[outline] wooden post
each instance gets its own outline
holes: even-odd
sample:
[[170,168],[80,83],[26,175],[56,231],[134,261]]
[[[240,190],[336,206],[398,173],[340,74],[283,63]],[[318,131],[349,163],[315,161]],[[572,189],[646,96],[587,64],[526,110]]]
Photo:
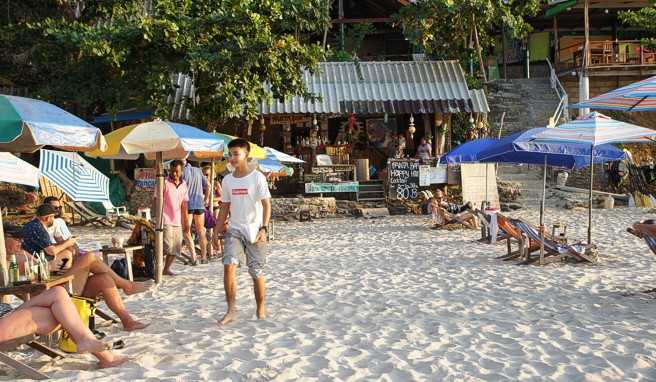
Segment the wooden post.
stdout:
[[447,143],[448,151],[452,151],[452,115],[453,114],[449,113],[446,116],[445,122],[446,122],[448,130],[448,141]]
[[554,36],[554,66],[556,71],[558,71],[558,68],[560,60],[560,51],[559,53],[560,47],[559,43],[558,24],[558,16],[556,15],[555,14],[553,22]]
[[472,23],[474,29],[474,33],[475,41],[477,52],[479,63],[479,67],[481,71],[484,83],[487,83],[487,76],[484,63],[483,64],[482,51],[480,44],[477,29],[475,22],[475,17],[473,13],[472,13],[471,17]]
[[503,76],[504,80],[508,80],[507,69],[507,58],[506,60],[507,51],[506,38],[505,27],[506,26],[502,27],[502,50],[503,70]]
[[[583,53],[582,66],[579,75],[579,102],[589,99],[589,80],[587,74],[587,69],[589,62],[589,0],[584,0],[584,40]],[[591,110],[588,108],[581,108],[579,111],[579,116],[587,115]]]
[[283,150],[288,154],[292,154],[293,152],[293,148],[291,140],[291,125],[290,123],[287,123],[283,124]]
[[[0,277],[2,277],[2,282],[0,286],[5,286],[8,282],[8,270],[7,257],[4,238],[4,234],[2,216],[2,210],[0,207],[0,264],[2,267],[2,273]],[[9,301],[8,297],[6,300],[3,296],[2,301],[7,302]]]
[[163,152],[156,152],[156,188],[157,192],[156,205],[156,219],[155,242],[155,282],[159,284],[162,280],[164,262],[163,249],[163,208],[164,186],[163,159]]
[[434,152],[436,155],[440,155],[444,154],[445,139],[444,114],[440,112],[435,113],[435,119],[436,133],[434,141]]

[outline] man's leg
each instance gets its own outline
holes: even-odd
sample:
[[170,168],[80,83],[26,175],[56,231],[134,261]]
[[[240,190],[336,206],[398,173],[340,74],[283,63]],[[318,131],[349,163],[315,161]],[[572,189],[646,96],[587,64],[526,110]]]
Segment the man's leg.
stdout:
[[236,305],[236,272],[237,264],[224,264],[224,287],[228,309],[225,315],[219,322],[220,325],[226,325],[235,320],[237,316]]
[[164,227],[164,246],[165,262],[163,272],[164,275],[172,276],[176,275],[170,269],[176,257],[177,256],[181,256],[182,243],[183,239],[183,228],[179,226],[169,226]]
[[81,271],[87,270],[95,275],[107,274],[113,281],[116,286],[124,291],[128,295],[134,294],[146,291],[152,286],[152,282],[133,282],[123,278],[118,275],[106,264],[99,258],[95,252],[90,252],[74,257],[73,266],[64,274],[67,275],[71,274],[74,275]]
[[256,314],[258,319],[266,319],[265,296],[266,288],[265,281],[265,277],[261,276],[253,280],[255,298],[256,302]]
[[207,243],[206,230],[204,225],[205,223],[204,215],[192,215],[197,237],[198,237],[199,243],[201,250],[201,259],[203,262],[207,261]]
[[165,263],[163,271],[163,274],[169,276],[175,276],[175,275],[170,269],[176,257],[171,255],[166,255],[165,259]]
[[119,318],[123,325],[125,331],[132,331],[145,328],[147,325],[133,319],[127,310],[119,293],[112,279],[108,275],[104,274],[102,275],[95,275],[90,278],[89,279],[84,289],[83,294],[84,297],[95,298],[102,293],[105,301],[110,310],[114,312]]
[[187,211],[182,211],[183,217],[183,236],[186,243],[189,249],[191,256],[193,262],[195,263],[197,260],[194,241],[191,231],[191,228],[193,216],[192,214],[188,214]]

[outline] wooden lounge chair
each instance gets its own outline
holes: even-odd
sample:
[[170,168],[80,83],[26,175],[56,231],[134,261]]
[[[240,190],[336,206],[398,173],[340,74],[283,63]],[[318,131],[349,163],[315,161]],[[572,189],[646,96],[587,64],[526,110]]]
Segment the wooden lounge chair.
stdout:
[[49,379],[48,376],[31,367],[26,364],[15,359],[5,353],[15,350],[20,346],[25,344],[42,353],[54,359],[59,358],[66,358],[65,354],[51,348],[36,341],[37,337],[33,335],[30,335],[0,344],[0,362],[14,369],[26,377],[35,380],[40,380]]
[[[586,245],[582,243],[566,244],[558,243],[548,236],[540,237],[540,232],[526,222],[519,220],[514,220],[516,227],[531,240],[537,243],[539,248],[541,242],[544,246],[545,256],[557,256],[566,259],[572,259],[579,262],[597,263],[597,257],[586,252]],[[526,257],[530,257],[530,253],[528,253]],[[532,262],[538,259],[533,259]]]
[[80,218],[80,222],[75,222],[74,218],[74,224],[79,225],[95,225],[109,227],[114,227],[116,222],[113,222],[106,216],[101,215],[92,210],[85,205],[81,202],[69,201],[65,201],[66,206],[70,208],[74,215],[77,214]]
[[[506,261],[521,258],[535,251],[540,249],[540,244],[530,240],[516,227],[513,220],[497,212],[497,223],[500,229],[508,236],[507,243],[507,254],[496,258]],[[512,251],[511,244],[511,239],[516,241],[518,244],[518,248],[516,251]]]

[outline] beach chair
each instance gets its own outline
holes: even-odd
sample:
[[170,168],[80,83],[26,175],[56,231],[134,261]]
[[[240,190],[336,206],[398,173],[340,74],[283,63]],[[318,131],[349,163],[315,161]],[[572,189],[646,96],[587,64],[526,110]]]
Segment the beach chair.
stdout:
[[107,212],[107,216],[110,217],[112,216],[119,217],[128,215],[127,208],[128,207],[122,206],[116,207],[108,200],[102,202],[103,207],[104,207]]
[[114,227],[115,223],[111,219],[106,216],[101,215],[92,210],[85,205],[81,202],[69,201],[65,201],[66,206],[70,208],[74,215],[77,214],[80,218],[80,222],[76,222],[73,218],[74,224],[79,225],[95,225],[107,227]]
[[[540,243],[544,245],[545,256],[557,256],[566,259],[572,259],[578,262],[582,262],[597,263],[597,256],[591,254],[586,251],[586,245],[582,243],[568,244],[559,243],[547,236],[541,237],[539,231],[527,223],[519,219],[517,220],[513,220],[518,229],[530,239],[538,244],[538,251]],[[527,260],[535,261],[538,259],[528,259]],[[528,253],[526,257],[530,257],[530,253]]]
[[[500,230],[504,232],[504,234],[508,236],[507,241],[507,254],[496,258],[506,261],[524,257],[526,253],[530,253],[536,250],[539,250],[539,244],[531,241],[517,228],[511,219],[497,212],[497,223]],[[512,251],[512,240],[515,240],[518,244],[518,248],[516,251]]]
[[59,358],[66,358],[65,354],[51,348],[38,342],[36,335],[31,335],[0,344],[0,362],[15,370],[25,377],[35,380],[44,380],[50,377],[24,363],[17,360],[9,356],[7,353],[15,350],[22,345],[27,345],[36,350],[54,359]]
[[653,254],[656,254],[656,237],[652,232],[643,230],[642,231],[638,231],[633,228],[627,228],[627,231],[632,234],[639,238],[644,239]]

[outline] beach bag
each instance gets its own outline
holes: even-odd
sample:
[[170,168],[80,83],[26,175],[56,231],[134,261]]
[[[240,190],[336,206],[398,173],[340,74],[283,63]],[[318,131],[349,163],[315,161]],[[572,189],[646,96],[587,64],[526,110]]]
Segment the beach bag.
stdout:
[[[82,321],[91,331],[95,331],[95,318],[96,302],[95,300],[79,296],[71,296],[71,300],[79,314]],[[63,329],[58,344],[59,349],[68,353],[73,353],[77,352],[77,348],[76,344],[68,332]]]
[[204,225],[206,229],[210,229],[214,228],[216,224],[216,220],[211,210],[211,209],[206,207],[205,210],[205,221]]
[[118,259],[113,261],[111,268],[116,274],[125,279],[128,279],[128,273],[127,268],[126,261],[123,257],[123,259]]

